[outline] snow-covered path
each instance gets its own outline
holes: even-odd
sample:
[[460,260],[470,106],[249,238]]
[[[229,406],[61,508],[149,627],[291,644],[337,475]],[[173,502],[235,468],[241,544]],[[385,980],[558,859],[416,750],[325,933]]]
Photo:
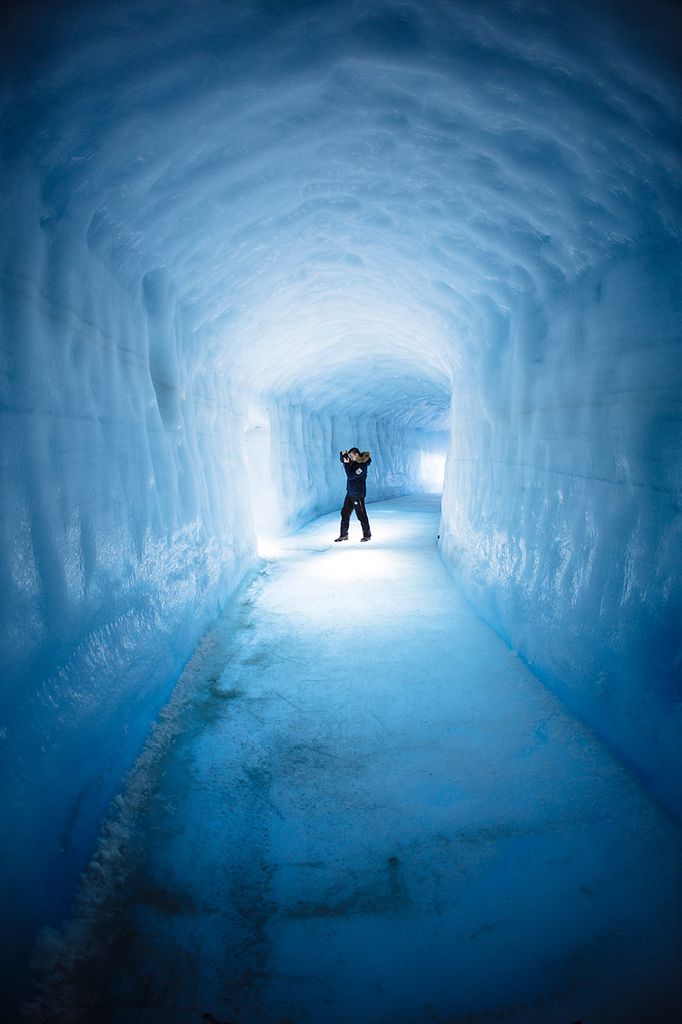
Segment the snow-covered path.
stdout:
[[100,927],[103,943],[82,970],[80,999],[95,1007],[86,1020],[180,1024],[210,1019],[238,1024],[418,1024],[501,1021],[534,1024],[678,1022],[682,999],[676,968],[682,960],[681,832],[585,729],[577,723],[463,602],[438,556],[438,501],[406,498],[368,506],[375,539],[363,546],[354,520],[349,544],[333,545],[338,516],[326,516],[287,539],[239,595],[194,659],[170,716],[174,734],[154,772],[154,790],[132,830],[128,878]]

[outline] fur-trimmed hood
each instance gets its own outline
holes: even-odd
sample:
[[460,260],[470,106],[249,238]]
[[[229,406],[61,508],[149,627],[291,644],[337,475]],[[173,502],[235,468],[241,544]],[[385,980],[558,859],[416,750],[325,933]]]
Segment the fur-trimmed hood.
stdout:
[[348,452],[341,452],[340,455],[347,478],[347,495],[353,498],[364,498],[366,494],[366,479],[371,461],[370,452],[360,452],[354,448],[352,457]]

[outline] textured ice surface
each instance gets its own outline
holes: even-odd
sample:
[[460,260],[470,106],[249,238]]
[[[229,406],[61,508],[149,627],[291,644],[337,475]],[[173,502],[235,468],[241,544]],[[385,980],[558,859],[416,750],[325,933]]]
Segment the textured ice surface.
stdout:
[[17,924],[3,967],[13,976],[39,921],[59,919],[90,846],[98,820],[202,630],[228,597],[255,553],[256,539],[290,527],[338,502],[335,449],[355,443],[373,450],[372,484],[378,497],[426,486],[423,466],[439,452],[438,432],[451,431],[443,516],[443,553],[471,600],[536,670],[617,748],[671,807],[680,808],[680,392],[680,18],[674,4],[498,2],[251,2],[123,0],[114,4],[27,2],[10,17],[2,37],[0,204],[2,269],[1,717],[3,807],[13,826],[3,872],[3,915]]
[[680,264],[673,252],[621,260],[588,275],[543,310],[509,325],[498,342],[493,365],[479,375],[477,390],[460,388],[452,417],[453,447],[443,505],[443,549],[476,606],[538,672],[639,769],[658,795],[681,811],[679,752],[682,720],[682,573],[682,519],[680,512],[682,357],[679,316],[671,314],[680,296]]
[[403,498],[369,505],[374,540],[363,546],[356,526],[347,545],[335,545],[336,514],[324,517],[287,539],[242,591],[193,658],[107,832],[78,914],[61,940],[47,943],[41,1022],[74,1024],[94,1018],[104,1024],[188,1024],[209,1011],[218,1022],[339,1024],[562,1023],[593,1019],[608,1024],[674,1024],[682,1011],[682,982],[676,969],[682,952],[682,833],[603,746],[551,695],[459,595],[437,553],[438,499]]

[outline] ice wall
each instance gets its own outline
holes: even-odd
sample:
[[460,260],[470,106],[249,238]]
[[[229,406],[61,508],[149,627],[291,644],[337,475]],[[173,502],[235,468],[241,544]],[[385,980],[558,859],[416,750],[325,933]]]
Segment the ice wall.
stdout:
[[473,603],[545,681],[594,727],[668,806],[682,812],[679,778],[682,661],[680,552],[682,548],[681,488],[682,444],[681,392],[682,358],[677,311],[682,284],[678,251],[643,249],[638,255],[618,258],[555,295],[543,308],[521,307],[499,329],[476,391],[460,388],[453,410],[453,443],[443,504],[442,548]]
[[444,428],[452,427],[443,519],[443,553],[472,601],[539,673],[613,743],[670,805],[679,809],[680,664],[675,559],[679,549],[680,53],[682,26],[675,5],[662,2],[552,5],[526,0],[295,3],[147,0],[59,5],[27,1],[11,15],[1,38],[2,490],[3,800],[14,825],[3,871],[4,904],[18,924],[3,964],[10,976],[22,965],[36,924],[60,916],[94,835],[97,820],[202,627],[224,601],[254,554],[256,530],[278,530],[337,504],[344,486],[334,452],[351,443],[372,448],[374,497],[422,485],[423,453],[436,456]]
[[150,286],[148,275],[137,294],[125,290],[101,265],[92,262],[77,236],[69,241],[68,260],[46,240],[37,218],[10,238],[11,258],[3,277],[2,320],[5,349],[2,384],[2,513],[0,521],[2,688],[2,770],[6,857],[2,869],[2,921],[12,922],[11,951],[2,960],[3,973],[15,974],[17,951],[25,959],[36,925],[61,918],[99,821],[200,634],[241,577],[253,555],[254,541],[239,433],[239,403],[218,386],[214,372],[185,349],[187,331],[167,285]]

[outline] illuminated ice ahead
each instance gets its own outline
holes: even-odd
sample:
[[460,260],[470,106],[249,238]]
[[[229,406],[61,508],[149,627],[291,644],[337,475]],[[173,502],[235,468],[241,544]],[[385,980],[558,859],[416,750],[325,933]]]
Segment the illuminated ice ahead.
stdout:
[[5,813],[11,822],[2,910],[17,922],[5,966],[13,973],[40,923],[59,920],[93,841],[96,825],[202,631],[228,597],[255,555],[257,537],[292,527],[339,502],[336,449],[354,443],[374,450],[374,498],[413,491],[450,431],[441,531],[443,555],[471,602],[548,684],[604,736],[661,799],[680,813],[680,726],[681,377],[680,19],[673,4],[494,2],[244,2],[145,0],[57,5],[27,1],[3,32],[0,191],[2,210],[2,715],[0,726]]

